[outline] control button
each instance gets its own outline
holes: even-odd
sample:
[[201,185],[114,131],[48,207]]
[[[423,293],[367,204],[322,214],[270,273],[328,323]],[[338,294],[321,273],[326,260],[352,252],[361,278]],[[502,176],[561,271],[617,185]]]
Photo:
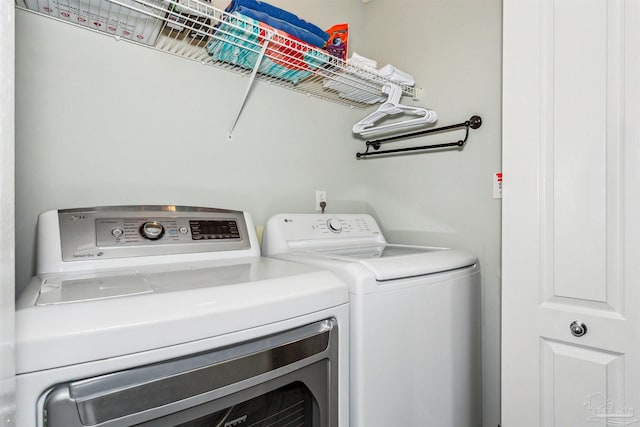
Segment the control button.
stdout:
[[182,234],[187,234],[188,232],[188,231],[187,227],[180,227],[179,231],[181,235]]
[[330,230],[335,233],[340,233],[342,230],[342,225],[341,225],[339,220],[335,219],[330,219],[327,221],[327,225]]
[[117,227],[111,230],[111,234],[117,239],[118,239],[124,234],[124,230],[121,228]]
[[155,221],[147,222],[142,225],[140,229],[140,232],[142,236],[150,240],[156,240],[161,238],[164,233],[164,227],[159,223]]

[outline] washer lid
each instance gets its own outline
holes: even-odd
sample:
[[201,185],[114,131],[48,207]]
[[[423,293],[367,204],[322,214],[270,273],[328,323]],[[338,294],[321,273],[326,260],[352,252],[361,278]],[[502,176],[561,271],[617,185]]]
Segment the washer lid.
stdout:
[[432,274],[463,268],[476,264],[477,260],[475,256],[467,252],[454,249],[418,246],[386,244],[386,245],[365,246],[327,250],[309,251],[297,251],[291,252],[350,262],[358,262],[373,272],[377,281],[383,281]]

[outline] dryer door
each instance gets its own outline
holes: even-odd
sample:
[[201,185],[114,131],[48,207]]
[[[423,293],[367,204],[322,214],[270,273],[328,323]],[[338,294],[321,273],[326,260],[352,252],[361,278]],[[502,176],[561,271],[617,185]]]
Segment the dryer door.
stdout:
[[115,373],[59,385],[50,390],[45,401],[45,418],[47,427],[114,426],[192,427],[216,425],[234,426],[241,424],[251,425],[269,419],[273,426],[283,426],[297,419],[295,425],[318,427],[337,425],[338,385],[337,381],[338,361],[338,329],[336,319],[328,319],[275,335],[199,354]]

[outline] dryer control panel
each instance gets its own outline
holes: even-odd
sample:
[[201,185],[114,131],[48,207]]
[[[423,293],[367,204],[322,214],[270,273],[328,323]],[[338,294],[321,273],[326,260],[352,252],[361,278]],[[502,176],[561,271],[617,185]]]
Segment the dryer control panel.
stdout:
[[178,242],[189,243],[193,241],[218,240],[238,240],[242,238],[237,218],[211,219],[167,218],[150,216],[139,218],[102,218],[96,219],[97,246],[115,246],[137,244],[147,244],[151,241]]
[[245,212],[221,209],[177,206],[157,206],[125,206],[70,209],[46,212],[39,217],[39,241],[58,242],[58,250],[62,262],[147,257],[162,255],[193,254],[206,254],[207,258],[215,259],[233,251],[249,251],[248,255],[259,255],[253,224],[249,225]]

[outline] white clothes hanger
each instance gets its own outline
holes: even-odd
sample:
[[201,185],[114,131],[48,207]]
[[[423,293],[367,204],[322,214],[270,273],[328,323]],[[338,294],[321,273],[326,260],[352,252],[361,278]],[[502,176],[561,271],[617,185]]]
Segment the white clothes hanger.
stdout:
[[[381,133],[388,133],[434,122],[437,120],[437,114],[433,111],[421,107],[409,106],[400,104],[400,99],[402,96],[402,90],[399,85],[392,83],[387,83],[382,88],[383,93],[388,94],[388,99],[380,105],[378,109],[355,124],[352,129],[353,133],[358,134],[363,137],[367,137]],[[411,119],[394,122],[377,126],[373,126],[377,121],[391,115],[397,114],[406,114],[418,116],[418,118]]]

